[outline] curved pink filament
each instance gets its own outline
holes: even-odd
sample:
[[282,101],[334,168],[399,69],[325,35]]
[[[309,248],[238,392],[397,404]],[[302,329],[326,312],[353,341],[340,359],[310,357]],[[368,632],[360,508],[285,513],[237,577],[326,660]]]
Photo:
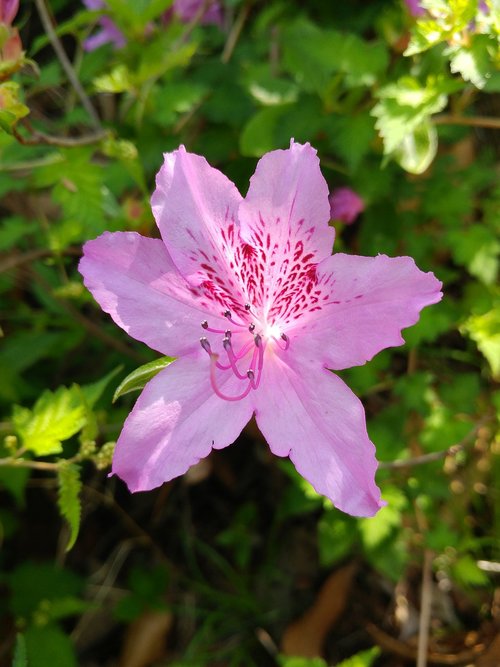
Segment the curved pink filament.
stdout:
[[220,398],[224,400],[231,401],[237,401],[242,399],[246,397],[249,393],[252,388],[251,380],[248,383],[248,385],[244,392],[237,396],[228,396],[222,393],[218,387],[216,381],[215,372],[218,355],[213,353],[210,357],[211,361],[210,366],[210,377],[211,385],[213,389],[215,394]]
[[[221,370],[226,370],[233,369],[236,375],[242,379],[246,379],[246,375],[242,375],[235,371],[234,370],[233,363],[235,367],[236,361],[244,358],[248,352],[251,348],[253,342],[248,342],[236,355],[231,347],[230,349],[232,353],[233,360],[227,365],[217,362],[217,367]],[[228,356],[229,358],[229,353],[226,349]]]

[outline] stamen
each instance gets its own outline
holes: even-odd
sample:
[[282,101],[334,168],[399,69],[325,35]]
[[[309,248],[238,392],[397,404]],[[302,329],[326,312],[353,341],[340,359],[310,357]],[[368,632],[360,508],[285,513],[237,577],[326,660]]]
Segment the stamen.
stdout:
[[246,311],[250,311],[251,307],[252,306],[248,303],[246,303],[244,307]]
[[249,325],[248,329],[250,333],[253,333],[256,327],[257,326],[253,323]]
[[229,396],[222,393],[218,387],[216,379],[215,372],[217,360],[217,355],[211,354],[210,375],[210,379],[212,388],[215,394],[220,398],[224,400],[231,401],[237,401],[242,399],[246,397],[249,393],[252,388],[252,384],[250,380],[246,388],[240,395],[236,396]]
[[253,380],[255,376],[254,371],[252,369],[248,369],[246,374],[248,378],[248,379]]
[[287,350],[290,344],[290,342],[289,338],[286,334],[282,333],[281,335],[281,339],[285,342],[285,347],[281,349]]
[[201,337],[200,339],[200,343],[203,349],[210,355],[212,354],[211,349],[210,343],[206,337]]
[[228,309],[224,311],[223,316],[229,319],[231,319],[231,311]]
[[208,322],[209,321],[205,320],[201,322],[201,325],[203,329],[208,329]]
[[256,347],[260,347],[262,343],[262,339],[260,335],[259,334],[255,334],[254,337],[254,342],[256,346]]

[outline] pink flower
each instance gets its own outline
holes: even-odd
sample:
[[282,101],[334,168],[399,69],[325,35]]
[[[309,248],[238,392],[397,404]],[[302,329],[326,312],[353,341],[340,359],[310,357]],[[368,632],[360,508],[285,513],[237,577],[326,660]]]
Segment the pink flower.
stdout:
[[[84,43],[85,50],[92,51],[107,43],[112,44],[115,49],[123,48],[126,44],[126,38],[122,32],[111,18],[107,16],[101,16],[98,21],[101,30],[94,35],[86,39]],[[83,0],[83,4],[91,11],[96,11],[107,8],[104,0]]]
[[329,196],[330,208],[330,215],[332,220],[339,220],[347,224],[353,223],[365,207],[362,198],[354,191],[346,187],[342,187],[334,190]]
[[182,23],[190,23],[198,14],[201,10],[202,6],[206,5],[206,9],[204,10],[200,19],[200,23],[205,24],[214,24],[221,27],[223,23],[223,17],[221,4],[217,0],[213,0],[209,3],[204,0],[174,0],[171,8],[165,12],[164,17],[165,21],[170,21],[174,13]]
[[411,15],[416,18],[425,15],[426,11],[421,5],[420,0],[404,0],[408,10]]
[[358,516],[372,516],[383,504],[374,477],[377,464],[374,448],[368,437],[362,404],[342,381],[330,371],[363,364],[382,349],[404,343],[400,330],[417,322],[421,308],[441,300],[441,283],[430,273],[421,272],[410,257],[330,255],[335,233],[329,226],[328,190],[314,148],[292,142],[289,149],[270,152],[260,160],[244,200],[231,182],[203,158],[180,149],[165,155],[151,203],[162,239],[145,238],[133,232],[107,233],[85,244],[80,268],[85,284],[103,309],[130,335],[162,353],[179,358],[149,381],[126,421],[116,447],[112,471],[126,481],[131,491],[149,490],[181,474],[212,451],[232,444],[253,414],[274,455],[289,456],[300,474],[342,510]]
[[11,25],[18,11],[19,7],[19,0],[0,0],[0,24]]

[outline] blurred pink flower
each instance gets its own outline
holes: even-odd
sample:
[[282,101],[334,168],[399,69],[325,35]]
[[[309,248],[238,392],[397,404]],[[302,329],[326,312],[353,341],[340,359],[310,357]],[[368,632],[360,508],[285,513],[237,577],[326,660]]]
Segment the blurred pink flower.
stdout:
[[[86,39],[84,43],[85,50],[92,51],[107,43],[112,44],[115,49],[123,48],[126,44],[126,39],[122,32],[111,18],[107,16],[100,16],[98,22],[101,30],[94,35]],[[83,0],[85,7],[92,11],[98,11],[106,8],[106,4],[104,0]]]
[[170,20],[174,14],[178,17],[181,22],[188,23],[193,20],[201,9],[204,4],[206,8],[201,17],[200,23],[205,24],[214,24],[221,27],[223,23],[223,17],[221,4],[217,0],[213,0],[209,3],[204,0],[174,0],[172,6],[164,15],[165,20]]
[[333,190],[329,197],[330,207],[330,215],[332,220],[339,220],[347,224],[353,223],[365,207],[362,198],[354,191],[346,187],[343,187]]
[[416,18],[425,15],[426,11],[422,6],[421,8],[420,0],[404,0],[408,10],[411,15]]
[[289,457],[300,474],[340,509],[356,516],[373,516],[383,504],[374,478],[377,465],[374,447],[367,434],[363,406],[342,380],[327,369],[339,370],[365,363],[382,349],[404,343],[400,330],[417,322],[421,308],[441,300],[441,284],[432,273],[421,272],[410,257],[330,255],[335,232],[328,224],[330,211],[327,188],[314,148],[292,142],[289,149],[269,152],[259,162],[244,200],[230,180],[199,156],[186,152],[184,147],[165,155],[152,199],[152,208],[162,239],[146,238],[134,232],[106,233],[86,243],[79,269],[86,285],[103,309],[130,335],[162,353],[178,357],[147,384],[124,425],[116,447],[112,471],[126,481],[131,492],[151,489],[181,474],[212,451],[233,443],[253,414],[274,455]]
[[11,25],[18,11],[19,7],[19,0],[0,0],[0,24]]

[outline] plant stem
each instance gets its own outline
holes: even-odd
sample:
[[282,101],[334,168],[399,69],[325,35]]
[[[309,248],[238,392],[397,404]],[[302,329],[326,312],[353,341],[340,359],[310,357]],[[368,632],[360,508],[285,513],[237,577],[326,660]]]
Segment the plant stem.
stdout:
[[99,117],[90,100],[83,88],[63,47],[61,42],[54,29],[47,8],[45,0],[35,0],[38,11],[42,24],[50,42],[69,80],[91,120],[93,126],[101,131],[102,127]]
[[496,129],[500,129],[500,118],[490,117],[472,117],[443,114],[433,117],[434,124],[449,125],[460,125]]

